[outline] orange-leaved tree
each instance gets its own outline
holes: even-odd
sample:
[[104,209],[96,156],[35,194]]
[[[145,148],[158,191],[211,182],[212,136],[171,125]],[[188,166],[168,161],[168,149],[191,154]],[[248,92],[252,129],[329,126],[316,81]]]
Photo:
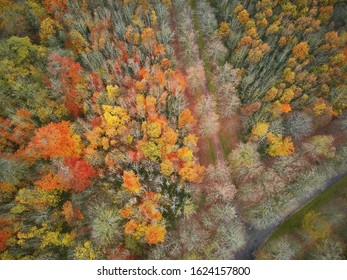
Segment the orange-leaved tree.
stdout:
[[79,135],[73,133],[70,121],[63,121],[59,123],[51,123],[36,130],[34,137],[30,141],[26,149],[25,154],[30,158],[37,159],[44,158],[42,159],[63,158],[70,157],[79,155],[81,151],[81,143]]

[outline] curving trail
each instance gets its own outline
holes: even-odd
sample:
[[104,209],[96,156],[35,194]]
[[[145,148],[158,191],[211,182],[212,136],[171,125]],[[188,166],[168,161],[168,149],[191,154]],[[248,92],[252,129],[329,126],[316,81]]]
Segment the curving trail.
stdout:
[[300,199],[295,205],[294,209],[287,215],[281,219],[281,221],[273,225],[261,230],[255,228],[248,225],[248,241],[246,246],[236,254],[235,258],[239,260],[248,260],[255,259],[255,255],[256,250],[260,248],[264,244],[267,242],[267,241],[275,231],[278,228],[289,218],[321,194],[330,187],[332,186],[343,177],[347,175],[347,173],[342,173],[330,179],[326,184],[324,188],[315,191],[315,192],[311,197],[305,198]]

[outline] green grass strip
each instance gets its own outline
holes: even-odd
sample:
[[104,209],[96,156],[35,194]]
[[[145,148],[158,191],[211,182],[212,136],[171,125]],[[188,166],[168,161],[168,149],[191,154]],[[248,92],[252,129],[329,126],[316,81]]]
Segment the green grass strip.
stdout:
[[322,193],[300,209],[291,216],[278,227],[262,247],[264,247],[269,243],[281,236],[285,234],[294,232],[296,229],[300,227],[303,219],[305,215],[310,211],[323,206],[326,202],[335,197],[340,197],[342,196],[347,197],[347,175],[341,178],[341,179],[324,191]]

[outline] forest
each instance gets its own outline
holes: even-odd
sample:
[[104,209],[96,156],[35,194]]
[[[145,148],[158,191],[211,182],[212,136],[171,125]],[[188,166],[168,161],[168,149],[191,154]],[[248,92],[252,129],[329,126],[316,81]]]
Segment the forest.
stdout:
[[188,260],[271,259],[347,259],[347,3],[343,0],[29,0],[0,0],[0,260],[93,260],[184,259]]

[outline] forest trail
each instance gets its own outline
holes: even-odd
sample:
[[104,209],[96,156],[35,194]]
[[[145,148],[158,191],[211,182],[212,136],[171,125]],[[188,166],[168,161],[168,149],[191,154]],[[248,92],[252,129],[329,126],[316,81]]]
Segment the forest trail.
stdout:
[[252,226],[248,225],[247,229],[248,239],[247,245],[241,250],[236,254],[235,259],[240,260],[248,260],[255,259],[255,253],[261,246],[267,242],[267,241],[276,230],[278,228],[288,219],[301,209],[306,205],[316,198],[333,185],[343,177],[347,175],[347,172],[346,172],[331,178],[326,184],[324,188],[318,189],[309,197],[305,197],[300,199],[295,205],[290,213],[281,219],[279,222],[264,229],[257,229]]
[[[174,55],[176,60],[177,66],[180,71],[185,74],[187,73],[187,67],[184,58],[182,47],[179,41],[179,31],[177,25],[177,17],[175,8],[172,8],[170,14],[170,27],[174,34],[174,39],[172,43],[174,51]],[[216,161],[226,164],[226,160],[223,151],[221,142],[218,135],[219,131],[215,131],[215,132],[209,136],[212,140],[216,157]],[[193,109],[196,105],[198,100],[196,95],[194,95],[194,91],[190,88],[189,83],[185,93],[188,100],[189,107]],[[208,98],[213,99],[211,94],[208,88],[207,81],[205,82],[200,90],[201,90],[202,94]],[[199,60],[202,61],[201,51],[199,47]],[[197,29],[196,31],[194,27],[193,33],[194,32],[196,38],[198,38]],[[218,112],[213,112],[216,113],[218,116]],[[204,79],[206,81],[206,76]]]
[[213,69],[217,66],[212,64],[206,54],[206,48],[209,42],[201,34],[202,32],[199,25],[199,16],[197,10],[197,0],[191,0],[189,2],[194,30],[196,41],[199,51],[199,59],[203,64],[205,72],[205,83],[202,90],[203,94],[209,99],[216,101],[217,105],[213,112],[218,116],[219,128],[211,135],[215,148],[217,162],[227,165],[227,161],[226,158],[232,150],[238,146],[240,142],[238,135],[238,131],[241,126],[241,118],[236,112],[228,116],[224,116],[222,112],[223,110],[223,105],[218,102],[220,102],[217,97],[218,93],[218,85],[214,84],[213,79],[214,74],[212,72],[217,69]]
[[185,62],[184,62],[183,58],[183,54],[181,45],[179,41],[179,34],[176,17],[177,19],[176,11],[174,7],[173,6],[170,10],[169,17],[169,22],[170,28],[174,35],[174,38],[172,42],[174,53],[175,62],[177,63],[176,67],[183,73],[186,74]]
[[[247,243],[245,247],[237,252],[234,259],[241,260],[250,260],[255,258],[254,254],[258,248],[262,246],[275,231],[279,227],[290,217],[311,201],[317,197],[346,174],[341,174],[330,179],[327,183],[324,188],[316,190],[310,197],[301,199],[294,204],[292,210],[289,214],[282,218],[275,224],[263,229],[257,229],[253,226],[245,222],[245,224],[247,235]],[[177,16],[175,8],[172,8],[170,12],[170,27],[174,34],[174,38],[172,43],[174,51],[174,56],[176,60],[177,67],[182,73],[187,74],[187,66],[184,59],[183,50],[179,38],[179,32],[177,24]],[[216,154],[216,162],[227,164],[221,141],[219,135],[219,130],[209,136],[212,141],[214,150]],[[196,106],[199,96],[194,95],[194,91],[188,85],[185,94],[188,100],[189,107],[194,111],[194,107]],[[200,91],[205,97],[213,99],[213,95],[210,91],[206,81],[200,90]],[[235,148],[239,142],[236,131],[233,131],[233,137],[230,139],[232,148]],[[199,38],[198,29],[195,25],[193,31],[195,34],[196,41]],[[202,61],[201,50],[199,46],[199,60]],[[191,6],[192,12],[191,16],[194,17],[195,10]],[[221,130],[223,130],[224,123],[221,123]],[[241,119],[236,119],[237,123],[239,123]],[[219,115],[217,110],[215,110],[215,114]],[[236,200],[236,208],[239,208]],[[208,145],[208,142],[203,144]],[[236,130],[237,126],[233,128]]]

